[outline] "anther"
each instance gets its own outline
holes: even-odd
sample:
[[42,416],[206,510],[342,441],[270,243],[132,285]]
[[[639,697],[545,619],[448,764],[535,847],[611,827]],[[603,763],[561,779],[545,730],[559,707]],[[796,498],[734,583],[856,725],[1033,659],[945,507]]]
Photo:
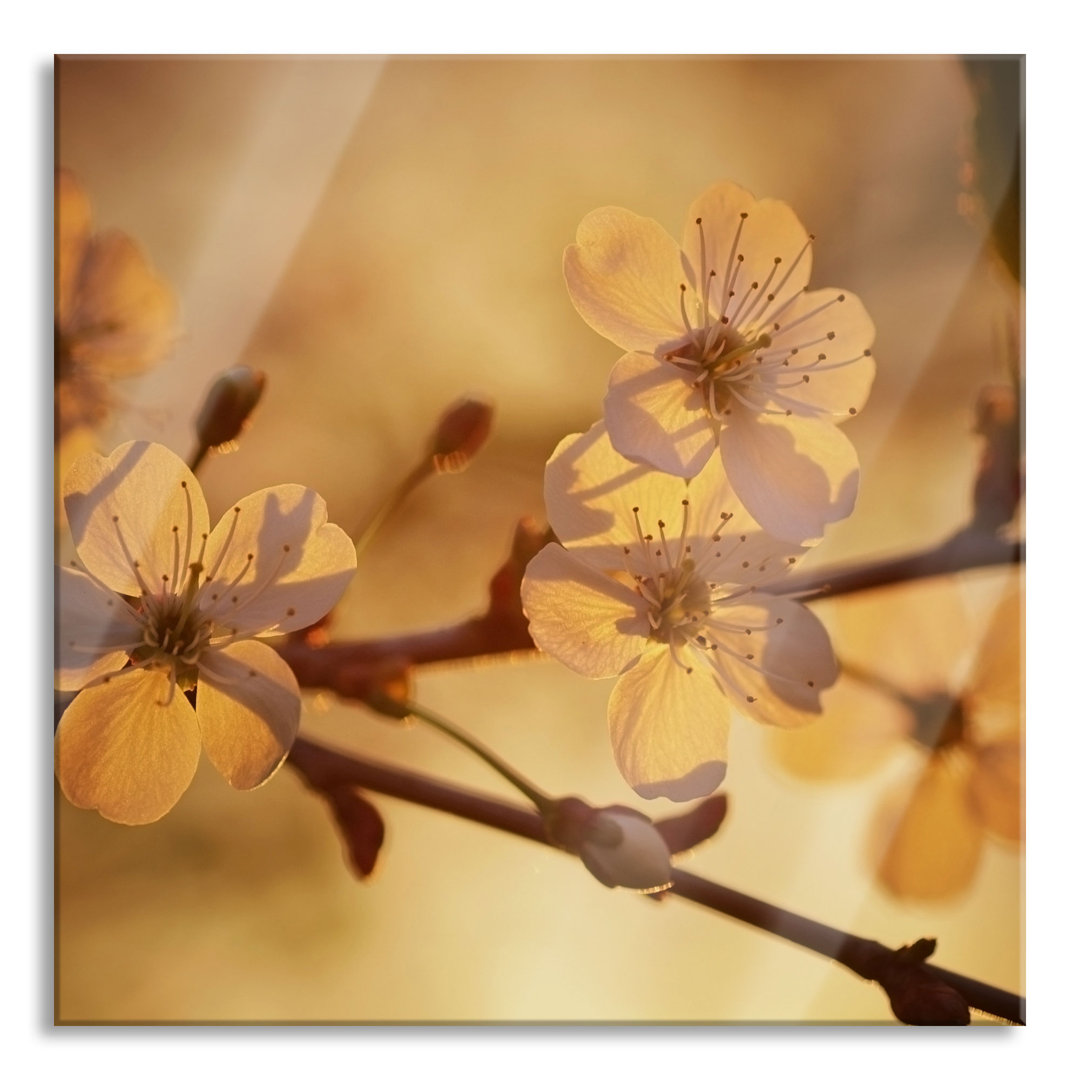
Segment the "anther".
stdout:
[[827,339],[831,341],[835,339],[836,335],[834,331],[829,331],[826,335]]
[[856,415],[857,411],[857,409],[853,407],[850,407],[848,411],[850,415]]
[[756,699],[755,697],[751,695],[747,695],[745,700],[749,703],[753,703],[757,700]]
[[292,607],[289,607],[286,612],[286,617],[293,617],[296,613],[296,609]]

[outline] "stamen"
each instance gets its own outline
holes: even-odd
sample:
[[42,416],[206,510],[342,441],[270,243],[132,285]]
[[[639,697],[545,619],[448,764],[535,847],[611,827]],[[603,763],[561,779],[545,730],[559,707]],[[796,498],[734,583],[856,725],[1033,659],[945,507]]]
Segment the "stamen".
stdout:
[[726,313],[727,299],[734,295],[734,279],[732,275],[732,270],[741,236],[743,225],[749,214],[745,211],[740,214],[740,219],[730,249],[725,272],[723,288],[725,299],[720,313],[722,320]]

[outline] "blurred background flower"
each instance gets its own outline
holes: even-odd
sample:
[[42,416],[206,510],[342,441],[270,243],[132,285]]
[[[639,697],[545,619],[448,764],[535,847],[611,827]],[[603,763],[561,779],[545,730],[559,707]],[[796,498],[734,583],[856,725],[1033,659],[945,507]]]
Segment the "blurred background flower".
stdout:
[[[961,213],[978,99],[958,58],[155,59],[59,58],[57,65],[57,157],[92,194],[96,225],[134,235],[180,298],[186,331],[171,360],[140,377],[135,407],[113,415],[101,446],[150,437],[186,455],[202,396],[222,370],[242,362],[267,374],[266,392],[236,454],[209,457],[199,475],[214,518],[248,490],[297,482],[321,492],[334,522],[365,522],[419,456],[437,417],[464,393],[480,394],[497,409],[491,439],[466,472],[437,477],[414,491],[368,547],[330,632],[338,639],[432,627],[483,609],[486,586],[523,515],[543,520],[542,467],[560,439],[599,418],[613,349],[580,320],[567,295],[560,261],[583,216],[600,205],[625,205],[675,231],[693,197],[723,178],[788,202],[818,244],[813,281],[852,289],[874,315],[878,374],[867,408],[843,427],[861,456],[861,492],[855,511],[807,558],[807,564],[904,552],[964,524],[981,447],[970,431],[973,402],[982,384],[1006,381],[1002,328],[1017,321],[1018,287],[986,259],[980,219]],[[57,808],[57,1011],[66,1020],[889,1020],[881,992],[814,956],[671,899],[659,904],[602,888],[566,856],[412,806],[376,797],[388,834],[374,880],[360,886],[345,868],[328,809],[289,773],[253,793],[235,793],[201,768],[185,800],[157,826],[131,831],[63,804]],[[889,766],[855,783],[813,788],[776,775],[757,725],[735,725],[729,750],[740,766],[723,785],[732,806],[722,834],[693,851],[694,871],[890,944],[936,935],[938,963],[1022,991],[1021,856],[987,845],[970,892],[948,910],[898,904],[870,883],[860,856],[868,818],[895,777]],[[615,767],[603,718],[609,690],[539,658],[417,671],[413,697],[468,729],[547,790],[664,814],[662,806],[636,801]],[[300,723],[303,734],[506,796],[501,780],[446,741],[310,694]],[[998,62],[1017,84],[1019,61]]]
[[876,881],[899,898],[932,900],[956,896],[972,883],[987,834],[1015,844],[1023,839],[1024,714],[1021,593],[1015,581],[1007,581],[997,607],[976,616],[965,607],[963,582],[943,579],[833,600],[831,624],[842,672],[819,723],[772,740],[775,757],[789,772],[805,778],[825,780],[864,775],[895,756],[904,758],[909,776],[885,794],[869,829],[868,856]]

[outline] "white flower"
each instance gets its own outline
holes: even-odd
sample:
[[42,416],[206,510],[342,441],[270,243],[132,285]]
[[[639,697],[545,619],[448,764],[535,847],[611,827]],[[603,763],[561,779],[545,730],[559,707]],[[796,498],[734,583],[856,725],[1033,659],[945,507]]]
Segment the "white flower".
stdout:
[[852,444],[833,425],[862,409],[875,373],[869,349],[875,329],[859,299],[833,288],[808,293],[811,240],[787,204],[774,200],[758,201],[733,183],[712,186],[690,206],[681,249],[657,222],[613,206],[587,214],[564,258],[564,271],[572,302],[589,325],[627,351],[613,369],[605,402],[605,419],[614,447],[630,459],[688,479],[700,472],[718,444],[732,488],[755,520],[774,536],[800,543],[820,538],[827,524],[850,515],[857,491],[858,463]]
[[564,546],[549,544],[528,564],[522,588],[523,604],[536,645],[582,675],[595,678],[620,676],[609,701],[608,717],[617,765],[641,796],[689,800],[711,793],[725,777],[730,716],[735,712],[784,727],[805,723],[820,711],[820,691],[836,680],[836,665],[827,634],[815,616],[795,601],[759,591],[756,587],[786,572],[799,550],[752,529],[749,515],[730,491],[716,457],[690,482],[627,461],[614,451],[602,424],[562,441],[547,465],[544,492],[550,523]]
[[614,806],[597,811],[585,827],[579,854],[586,868],[603,884],[610,888],[621,887],[648,893],[665,891],[673,884],[670,851],[662,836],[646,816],[626,807]]
[[[282,762],[298,732],[300,691],[292,671],[271,647],[255,639],[301,628],[317,620],[337,602],[355,569],[355,549],[345,532],[326,522],[325,502],[314,492],[298,485],[279,485],[240,499],[211,532],[206,504],[197,480],[181,459],[160,445],[142,442],[122,444],[107,459],[92,453],[77,460],[64,481],[64,500],[76,550],[86,570],[59,568],[56,688],[81,691],[63,714],[56,735],[56,770],[63,792],[76,806],[96,808],[108,819],[128,824],[153,822],[169,811],[192,781],[202,744],[214,765],[234,787],[247,790],[265,781]],[[183,692],[198,683],[195,709]]]

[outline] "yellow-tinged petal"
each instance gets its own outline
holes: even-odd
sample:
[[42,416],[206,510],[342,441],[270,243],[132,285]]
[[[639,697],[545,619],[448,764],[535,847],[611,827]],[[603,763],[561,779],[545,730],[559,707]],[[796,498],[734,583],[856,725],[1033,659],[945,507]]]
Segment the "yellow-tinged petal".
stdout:
[[[807,246],[808,236],[791,207],[782,201],[771,199],[755,200],[752,194],[732,182],[723,182],[712,186],[690,205],[683,233],[683,252],[694,271],[693,280],[699,289],[700,244],[704,233],[706,265],[718,275],[710,290],[714,314],[719,314],[720,304],[730,291],[736,294],[727,298],[727,311],[753,310],[744,300],[748,292],[774,294],[773,307],[778,307],[805,287],[810,278],[811,252]],[[740,254],[742,258],[736,274],[735,269]],[[759,289],[750,290],[755,281]]]
[[315,491],[292,483],[265,489],[239,500],[223,517],[209,538],[205,561],[207,578],[199,596],[199,608],[216,621],[215,634],[231,631],[242,633],[279,633],[308,626],[328,612],[337,603],[356,570],[355,545],[338,526],[327,523],[326,503]]
[[139,373],[162,359],[175,341],[176,302],[170,287],[154,272],[136,244],[117,230],[94,235],[85,247],[76,289],[67,310],[63,332],[71,340],[75,358],[80,365],[90,366],[105,377],[118,377]]
[[984,629],[982,645],[974,665],[968,692],[964,695],[967,716],[971,725],[973,742],[990,744],[1010,740],[1022,740],[1025,726],[1023,592],[1018,583],[1008,587]]
[[620,677],[609,700],[608,719],[616,762],[624,777],[640,796],[651,798],[662,796],[678,802],[708,796],[723,780],[726,768],[730,705],[717,685],[710,665],[689,649],[683,649],[683,660],[693,666],[689,672],[677,664],[666,647],[656,643],[643,654],[640,661]]
[[132,651],[143,639],[132,609],[117,595],[105,589],[84,573],[66,567],[57,569],[56,585],[59,614],[56,636],[56,658],[55,687],[60,690],[78,690],[94,678],[123,667]]
[[660,345],[678,340],[685,332],[680,310],[681,287],[688,279],[681,265],[679,248],[673,238],[655,221],[617,207],[603,207],[588,214],[580,224],[575,243],[565,250],[563,267],[570,298],[580,315],[593,329],[626,350],[642,349],[651,353]]
[[164,672],[140,669],[124,671],[80,692],[62,715],[55,737],[56,773],[65,796],[76,806],[98,810],[106,819],[129,825],[145,824],[158,820],[173,807],[190,784],[196,770],[200,752],[199,730],[193,708],[178,688],[170,693],[169,678]]
[[613,368],[604,402],[605,422],[614,446],[623,456],[680,477],[692,477],[701,471],[716,446],[716,424],[709,416],[700,390],[692,386],[690,377],[669,363],[643,353],[627,353]]
[[182,460],[162,445],[145,442],[130,442],[120,446],[106,458],[93,453],[76,460],[63,481],[64,503],[76,550],[89,572],[108,587],[123,595],[139,596],[141,580],[151,591],[161,589],[163,577],[168,579],[167,591],[173,591],[177,578],[199,554],[203,535],[209,532],[208,515],[200,485]]
[[746,508],[764,530],[781,539],[796,543],[811,543],[821,539],[828,524],[846,518],[853,509],[858,487],[859,463],[853,444],[828,421],[754,414],[740,408],[733,409],[729,424],[722,429],[719,438],[720,451],[731,486]]
[[883,805],[872,833],[872,854],[878,879],[889,891],[905,899],[933,900],[946,898],[962,892],[972,881],[980,858],[983,842],[980,822],[970,795],[970,783],[973,764],[970,756],[962,747],[931,755],[915,786],[904,790]]
[[896,753],[911,726],[911,716],[906,708],[881,692],[854,679],[842,676],[823,701],[823,714],[812,723],[800,727],[771,731],[769,746],[774,759],[789,773],[802,779],[831,780],[855,778],[870,774]]
[[209,649],[200,659],[196,708],[204,748],[212,763],[234,788],[245,790],[256,787],[271,776],[291,749],[299,726],[300,696],[297,681],[291,669],[272,648],[258,641],[246,640],[221,649]]
[[1024,752],[1020,741],[1008,741],[980,747],[974,752],[975,768],[972,776],[971,789],[977,812],[985,828],[1003,839],[1018,842],[1024,840]]
[[[549,521],[562,543],[598,569],[608,572],[624,567],[622,548],[638,544],[634,507],[644,533],[657,533],[659,520],[664,520],[676,540],[682,531],[683,500],[687,500],[687,541],[694,545],[697,538],[713,536],[720,527],[733,548],[744,534],[758,561],[767,554],[792,553],[797,549],[772,542],[771,551],[754,536],[755,523],[733,494],[718,457],[714,456],[691,482],[629,461],[613,448],[603,423],[597,422],[588,432],[563,438],[545,469],[545,500]],[[724,560],[723,581],[741,581],[743,576],[727,577],[730,560]],[[694,558],[702,557],[695,544]]]
[[91,211],[88,197],[71,172],[60,168],[55,177],[55,241],[56,251],[54,303],[54,318],[61,326],[70,319],[75,291],[84,254],[91,232]]
[[549,544],[528,564],[522,586],[522,601],[531,634],[538,647],[580,674],[594,678],[610,677],[619,674],[641,653],[648,643],[650,630],[643,599],[630,587],[591,568],[557,544]]

